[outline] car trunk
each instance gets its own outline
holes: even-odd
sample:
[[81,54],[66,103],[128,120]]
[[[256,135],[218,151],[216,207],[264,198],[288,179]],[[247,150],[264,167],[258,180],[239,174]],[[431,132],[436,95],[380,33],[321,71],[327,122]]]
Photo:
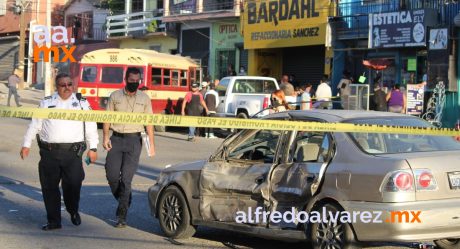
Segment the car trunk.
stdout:
[[[433,175],[438,187],[434,190],[416,190],[416,201],[430,200],[456,198],[460,198],[460,187],[458,187],[460,180],[460,153],[457,151],[437,151],[435,152],[426,152],[406,153],[394,154],[378,155],[378,157],[389,158],[389,157],[393,158],[404,159],[408,162],[413,172],[414,172],[418,169],[429,169]],[[451,185],[456,185],[456,187]]]

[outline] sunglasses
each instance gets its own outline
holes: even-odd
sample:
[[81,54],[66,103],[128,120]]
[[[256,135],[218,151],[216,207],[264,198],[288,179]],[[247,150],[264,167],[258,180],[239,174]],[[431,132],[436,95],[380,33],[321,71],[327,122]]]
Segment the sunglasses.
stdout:
[[72,87],[73,83],[69,83],[67,84],[58,84],[56,85],[63,88],[68,87]]

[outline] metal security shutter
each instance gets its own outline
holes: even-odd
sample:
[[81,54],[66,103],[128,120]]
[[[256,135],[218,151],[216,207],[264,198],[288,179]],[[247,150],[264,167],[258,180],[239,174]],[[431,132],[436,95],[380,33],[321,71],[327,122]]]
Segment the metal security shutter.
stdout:
[[320,46],[292,47],[283,49],[283,73],[290,75],[295,75],[295,86],[300,86],[306,83],[310,83],[313,85],[318,85],[324,73],[325,57],[325,49],[324,45]]
[[0,40],[0,80],[5,80],[10,76],[14,69],[16,65],[18,65],[19,46],[19,42],[17,38],[15,37],[14,37],[6,39],[6,38]]
[[199,29],[183,30],[181,39],[182,43],[182,56],[189,56],[195,59],[201,60],[201,63],[203,71],[203,75],[208,75],[209,57],[209,44],[210,28],[201,28]]

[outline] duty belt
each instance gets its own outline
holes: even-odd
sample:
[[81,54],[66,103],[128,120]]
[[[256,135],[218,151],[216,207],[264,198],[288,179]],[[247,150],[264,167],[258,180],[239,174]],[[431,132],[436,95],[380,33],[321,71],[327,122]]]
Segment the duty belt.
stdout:
[[130,133],[122,133],[116,132],[114,131],[112,135],[118,137],[137,137],[141,136],[141,133],[140,132]]
[[39,141],[38,144],[40,148],[51,151],[52,150],[59,150],[70,151],[74,151],[78,150],[78,148],[84,144],[84,142],[70,143],[48,143],[44,141]]

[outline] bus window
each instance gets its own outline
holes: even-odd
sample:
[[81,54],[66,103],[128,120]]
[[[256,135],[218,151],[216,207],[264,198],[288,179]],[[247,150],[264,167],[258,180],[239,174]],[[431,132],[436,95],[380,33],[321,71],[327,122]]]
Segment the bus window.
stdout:
[[82,78],[80,79],[84,82],[91,82],[91,83],[95,82],[97,69],[96,66],[85,66],[83,69]]
[[196,82],[195,75],[195,70],[192,68],[190,68],[190,81],[192,82]]
[[179,75],[180,71],[175,70],[173,71],[172,72],[172,77],[171,82],[172,80],[172,86],[177,86],[175,87],[179,86]]
[[164,83],[163,81],[164,86],[170,86],[170,69],[164,69]]
[[119,84],[123,82],[123,68],[121,67],[105,67],[103,68],[102,69],[101,81],[102,83]]
[[182,72],[181,70],[181,85],[182,87],[186,87],[187,85],[187,71],[183,70]]
[[162,69],[158,68],[152,68],[152,85],[161,85],[161,77]]

